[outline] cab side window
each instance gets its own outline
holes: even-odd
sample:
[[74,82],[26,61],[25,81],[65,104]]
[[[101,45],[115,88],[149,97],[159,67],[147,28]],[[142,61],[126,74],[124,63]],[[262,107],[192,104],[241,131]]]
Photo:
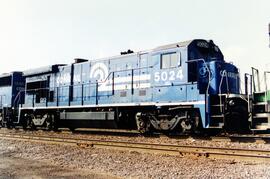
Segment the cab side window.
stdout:
[[175,52],[171,53],[169,53],[161,54],[161,69],[172,68],[180,66],[181,64],[180,54]]

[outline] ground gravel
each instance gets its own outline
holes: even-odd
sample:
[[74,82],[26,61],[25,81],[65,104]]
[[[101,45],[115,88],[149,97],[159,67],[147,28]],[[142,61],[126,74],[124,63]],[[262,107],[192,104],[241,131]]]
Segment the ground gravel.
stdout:
[[113,176],[124,178],[270,178],[270,165],[262,163],[258,164],[247,162],[237,162],[230,160],[214,160],[203,158],[184,158],[173,156],[164,155],[146,154],[130,151],[123,151],[103,149],[87,148],[83,148],[64,145],[51,144],[47,144],[36,142],[27,142],[12,140],[0,139],[0,159],[1,161],[1,156],[17,158],[24,160],[41,161],[60,167],[64,169],[67,168],[76,170],[80,169],[90,171],[93,173],[104,173]]

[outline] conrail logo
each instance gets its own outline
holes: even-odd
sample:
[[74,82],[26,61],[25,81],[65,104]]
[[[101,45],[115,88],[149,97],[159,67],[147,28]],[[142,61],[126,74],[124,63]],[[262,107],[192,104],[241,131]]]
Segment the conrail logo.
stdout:
[[131,83],[132,81],[132,76],[119,76],[112,79],[112,76],[109,76],[109,71],[107,66],[103,63],[96,63],[91,67],[90,74],[90,78],[93,79],[97,80],[99,84],[98,91],[111,91],[113,86],[114,91],[115,90],[125,90],[143,88],[149,88],[150,86],[150,82],[151,76],[150,74],[146,74],[134,75],[133,78],[133,84]]
[[210,70],[210,80],[214,79],[213,78],[213,71],[212,70],[208,68],[204,65],[199,69],[199,72],[200,78],[209,78],[208,76],[209,74],[209,70]]
[[98,82],[102,82],[105,81],[109,74],[107,66],[103,63],[98,63],[94,64],[91,68],[90,74],[90,78],[94,78],[97,79]]
[[229,78],[238,79],[239,77],[239,73],[230,72],[226,72],[225,70],[224,74],[222,70],[220,73],[221,76],[227,76]]

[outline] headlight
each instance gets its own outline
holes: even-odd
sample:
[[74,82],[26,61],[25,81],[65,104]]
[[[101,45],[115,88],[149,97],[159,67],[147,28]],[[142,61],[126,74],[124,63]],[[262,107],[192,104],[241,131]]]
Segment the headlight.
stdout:
[[229,103],[230,106],[234,106],[235,104],[236,103],[232,100],[230,100]]

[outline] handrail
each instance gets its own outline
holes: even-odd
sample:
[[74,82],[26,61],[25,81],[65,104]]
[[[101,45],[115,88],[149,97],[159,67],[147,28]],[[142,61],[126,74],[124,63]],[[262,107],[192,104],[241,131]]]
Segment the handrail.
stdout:
[[[26,92],[23,90],[21,92],[20,90],[19,98],[17,99],[19,99],[16,104],[15,107],[19,107],[21,100],[21,93],[22,93]],[[15,100],[14,99],[14,101],[15,101]],[[22,106],[22,103],[21,104]]]
[[264,77],[265,87],[266,92],[268,90],[267,79],[267,74],[270,74],[270,71],[265,71],[264,73]]
[[[245,77],[244,75],[245,81],[245,85],[244,83],[245,87],[245,95],[247,95],[248,110],[248,112],[251,112],[252,108],[251,110],[250,103],[250,95],[254,95],[251,93],[253,93],[252,88],[252,82],[253,76],[251,74],[245,73]],[[249,83],[250,87],[250,92],[249,94],[248,85],[248,75],[249,77],[250,85]]]
[[[223,70],[221,74],[222,74],[221,77],[220,83],[219,86],[219,94],[221,94],[221,87],[223,83],[224,73],[226,73],[226,70]],[[222,108],[221,104],[222,106],[222,101],[221,96],[219,96],[220,100],[219,98],[220,106],[220,112],[222,112]]]
[[[15,103],[19,96],[20,97],[21,92],[24,92],[24,90],[21,90],[17,93],[16,97],[14,98],[14,101],[13,101],[13,107],[17,107],[15,106]],[[18,104],[19,103],[19,100],[18,101],[16,104]],[[19,99],[20,99],[20,98]]]
[[[107,77],[103,80],[98,82],[98,85],[105,84],[103,83],[107,82],[110,76],[110,75],[114,74],[118,72],[122,72],[135,70],[139,70],[144,69],[153,68],[153,66],[151,66],[147,67],[137,68],[129,69],[114,71],[110,72]],[[33,91],[42,90],[51,89],[51,87],[46,87],[48,88],[37,88],[33,89],[25,90],[26,92]],[[96,80],[95,82],[91,82],[83,83],[85,85],[91,85],[95,86],[97,84]],[[72,87],[77,86],[81,86],[81,84],[76,84],[78,85],[61,85],[62,88],[67,87],[74,86]],[[56,88],[55,86],[54,88]]]
[[255,72],[257,75],[258,89],[258,93],[259,92],[261,91],[260,86],[260,85],[259,70],[253,67],[251,67],[252,71],[253,82],[254,92],[256,92],[257,90],[256,89],[256,85],[254,77],[255,79]]
[[[224,75],[226,77],[226,81],[227,93],[229,92],[228,81],[228,75],[226,70],[223,70],[222,73],[220,82],[219,87],[219,94],[221,94],[221,89],[223,82]],[[219,96],[220,98],[219,102],[220,100],[220,112],[222,112],[222,105],[221,107],[222,103],[222,98],[223,97]]]
[[[253,76],[251,74],[247,73],[246,72],[244,76],[245,80],[245,85],[244,83],[245,87],[245,94],[248,95],[253,93],[252,88],[252,82]],[[250,92],[248,89],[248,81],[250,81],[250,85],[249,83],[250,87]],[[250,80],[248,80],[248,75],[249,77]]]
[[0,97],[1,101],[0,106],[2,109],[3,105],[3,97],[6,97],[6,95],[0,95],[1,99]]
[[268,95],[268,91],[267,78],[267,74],[270,74],[270,71],[265,71],[264,74],[265,89],[265,103],[266,101],[265,109],[267,112],[268,108],[268,100],[267,99]]
[[[30,89],[26,89],[22,92],[28,93],[26,92],[33,92],[43,90],[48,90],[48,91],[53,88],[53,89],[58,88],[56,89],[63,88],[78,87],[82,87],[89,85],[90,88],[92,86],[96,88],[96,96],[95,94],[96,99],[96,103],[98,103],[98,87],[103,84],[106,84],[109,80],[110,76],[112,75],[114,79],[115,72],[116,73],[128,71],[131,71],[132,75],[134,74],[134,70],[138,70],[145,69],[153,68],[153,66],[149,66],[147,67],[137,68],[127,69],[121,70],[111,71],[106,78],[101,80],[97,80],[94,82],[90,82],[78,84],[61,85],[60,87],[52,87],[40,88]],[[112,96],[114,92],[114,82],[112,85]],[[82,91],[82,96],[81,96],[83,99],[83,88]],[[57,93],[57,102],[59,97]],[[33,102],[32,102],[34,106],[34,101]],[[33,96],[33,99],[31,100],[34,100],[34,98]],[[48,94],[47,97],[48,99]],[[70,98],[69,101],[70,103]],[[114,80],[113,78],[112,80]],[[83,102],[82,103],[83,105]]]
[[[12,108],[13,110],[17,109],[17,105],[18,107],[21,99],[21,93],[25,91],[24,90],[20,90],[15,97],[12,103]],[[18,115],[17,121],[13,121],[14,124],[18,124],[20,121],[19,117]],[[18,101],[17,100],[18,98],[19,100]],[[16,104],[16,100],[17,102],[17,103]]]
[[[131,71],[133,76],[134,72],[134,70],[138,70],[145,69],[153,68],[153,66],[149,66],[149,67],[138,68],[134,69],[129,69],[114,71],[109,73],[107,77],[103,80],[96,80],[96,82],[90,82],[78,84],[67,85],[63,85],[59,87],[48,87],[44,88],[28,89],[22,90],[17,93],[13,101],[13,109],[15,109],[19,108],[20,103],[21,105],[23,104],[22,101],[23,98],[21,98],[24,92],[26,94],[27,92],[45,90],[48,90],[53,89],[53,90],[61,88],[78,87],[82,87],[82,89],[85,85],[94,86],[96,87],[96,100],[99,100],[98,99],[98,87],[102,84],[106,83],[109,79],[110,81],[110,76],[115,74],[116,72],[120,72]],[[204,59],[198,59],[203,61],[209,74],[209,79],[207,89],[207,96],[209,95],[209,89],[211,77],[211,74],[209,68],[206,63]],[[48,97],[51,95],[46,91],[46,106],[49,99]],[[84,96],[83,89],[82,90],[81,97],[83,101]],[[32,100],[33,104],[33,108],[35,106],[34,101],[34,94]],[[57,91],[57,98],[56,100],[59,100],[59,94]],[[18,121],[14,122],[17,123],[18,123],[20,119],[18,117]],[[208,99],[207,97],[206,101],[207,105],[208,103]],[[78,98],[80,98],[80,95],[78,95]],[[113,84],[112,86],[112,91],[113,89]],[[55,102],[55,96],[54,98],[54,102]],[[70,98],[69,96],[69,100],[70,102]],[[83,102],[82,100],[82,104],[83,106]],[[69,90],[68,93],[70,93]],[[65,96],[65,95],[66,94],[62,95]],[[97,104],[98,101],[96,101]]]

